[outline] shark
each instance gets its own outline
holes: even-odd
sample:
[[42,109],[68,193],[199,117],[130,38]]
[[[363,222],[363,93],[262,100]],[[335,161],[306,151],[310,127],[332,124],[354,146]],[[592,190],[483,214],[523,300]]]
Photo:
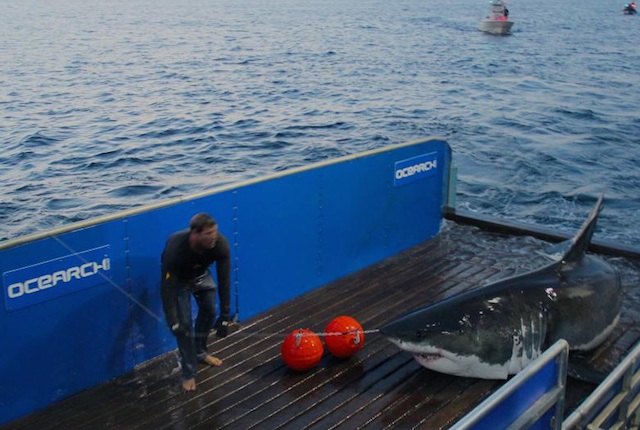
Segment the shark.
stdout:
[[543,353],[545,349],[559,339],[566,339],[571,351],[587,352],[594,349],[606,339],[619,321],[622,303],[622,289],[620,275],[616,269],[603,259],[586,252],[594,232],[598,218],[603,206],[604,194],[602,194],[575,236],[550,248],[545,254],[552,261],[535,270],[515,275],[455,295],[413,311],[382,326],[378,331],[399,348],[412,354],[420,365],[435,371],[458,376],[488,379],[506,379],[517,373]]

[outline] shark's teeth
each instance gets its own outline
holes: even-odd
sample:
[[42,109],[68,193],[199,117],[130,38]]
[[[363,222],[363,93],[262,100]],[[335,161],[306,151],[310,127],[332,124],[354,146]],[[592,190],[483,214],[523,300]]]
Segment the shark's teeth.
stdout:
[[432,361],[438,359],[442,357],[442,355],[435,353],[421,353],[419,354],[414,354],[414,355],[417,359],[418,357],[425,361]]
[[422,366],[427,368],[431,368],[431,364],[442,358],[442,356],[438,354],[414,354],[414,359]]

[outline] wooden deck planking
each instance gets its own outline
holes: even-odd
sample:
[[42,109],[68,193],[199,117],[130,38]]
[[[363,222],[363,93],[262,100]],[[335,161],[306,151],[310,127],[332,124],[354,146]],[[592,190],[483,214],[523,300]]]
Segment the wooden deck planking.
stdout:
[[[504,256],[491,254],[490,246],[502,238],[492,235],[487,243],[479,244],[481,233],[469,227],[455,226],[440,237],[297,298],[246,321],[226,339],[211,338],[210,350],[225,361],[221,368],[202,367],[197,375],[198,389],[193,395],[181,393],[175,354],[168,354],[121,378],[71,397],[51,407],[9,424],[1,429],[54,428],[116,428],[139,429],[180,428],[222,429],[227,428],[295,429],[412,428],[436,429],[449,427],[501,385],[504,381],[489,381],[443,375],[420,367],[410,355],[401,351],[376,333],[367,333],[362,351],[349,359],[335,359],[327,351],[319,366],[307,372],[294,372],[286,367],[280,358],[280,347],[285,335],[296,328],[308,328],[321,333],[330,320],[339,315],[352,315],[369,331],[410,310],[476,286],[487,280],[510,275],[530,263],[515,262],[509,267]],[[590,359],[608,367],[638,341],[640,334],[634,326],[637,319],[630,303],[621,324],[607,342]],[[593,387],[583,383],[571,384],[567,393],[567,409],[574,407]],[[532,247],[530,241],[521,247]]]

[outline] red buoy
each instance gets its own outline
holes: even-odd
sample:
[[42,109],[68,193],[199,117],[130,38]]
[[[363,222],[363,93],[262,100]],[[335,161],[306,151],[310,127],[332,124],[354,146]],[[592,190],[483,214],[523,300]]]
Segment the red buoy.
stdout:
[[363,347],[365,338],[363,328],[359,322],[353,318],[348,316],[339,316],[331,321],[327,326],[325,330],[326,334],[325,341],[328,349],[335,357],[344,358],[352,356],[356,353]]
[[312,331],[307,329],[297,329],[287,335],[281,347],[281,355],[285,364],[293,370],[302,371],[308,370],[316,366],[320,361],[324,352],[324,348],[320,337]]

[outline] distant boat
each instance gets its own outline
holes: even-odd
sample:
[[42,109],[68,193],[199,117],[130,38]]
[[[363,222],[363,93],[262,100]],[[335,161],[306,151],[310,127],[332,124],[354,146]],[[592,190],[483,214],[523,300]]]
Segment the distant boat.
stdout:
[[629,4],[625,4],[623,10],[623,14],[632,15],[637,13],[635,2],[633,2]]
[[490,3],[491,6],[490,11],[490,15],[478,22],[478,30],[493,34],[503,35],[509,33],[513,25],[513,21],[508,20],[509,12],[506,6],[506,2],[501,0],[492,0]]

